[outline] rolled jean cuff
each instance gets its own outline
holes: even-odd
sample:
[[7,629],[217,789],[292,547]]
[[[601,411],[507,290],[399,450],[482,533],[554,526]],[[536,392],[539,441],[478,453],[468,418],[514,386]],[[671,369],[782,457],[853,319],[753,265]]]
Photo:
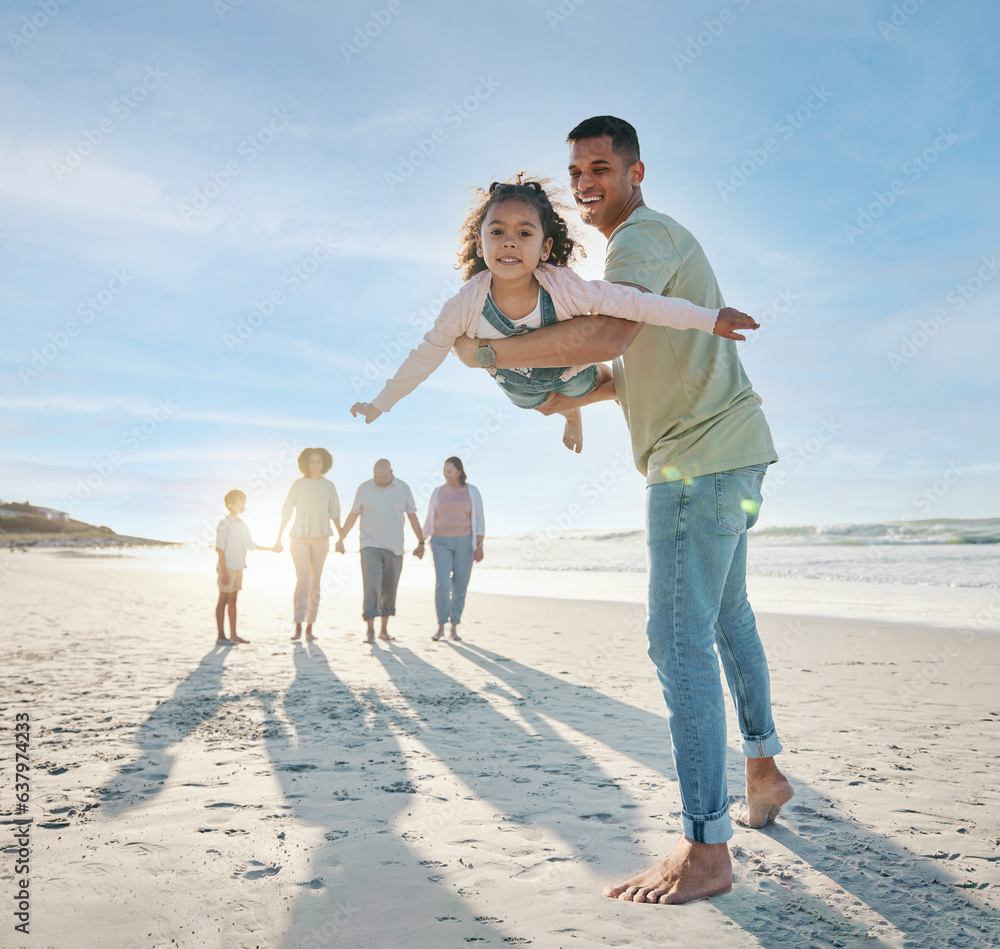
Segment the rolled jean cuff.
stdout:
[[733,837],[733,830],[729,813],[729,805],[728,801],[725,809],[703,819],[697,819],[690,816],[686,812],[682,812],[682,825],[684,835],[694,842],[708,844],[724,843]]
[[764,736],[742,737],[741,746],[742,755],[747,758],[763,758],[772,757],[781,752],[782,746],[776,735],[774,727]]

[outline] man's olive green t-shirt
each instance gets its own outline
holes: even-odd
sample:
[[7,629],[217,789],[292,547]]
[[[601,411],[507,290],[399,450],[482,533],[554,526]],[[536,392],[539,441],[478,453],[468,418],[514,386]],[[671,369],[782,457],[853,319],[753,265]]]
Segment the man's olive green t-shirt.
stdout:
[[[734,341],[691,329],[685,330],[645,325],[623,356],[613,362],[615,388],[630,431],[635,463],[650,485],[778,460],[768,425],[742,365]],[[640,206],[611,234],[606,251],[605,280],[634,284],[654,293],[683,298],[702,306],[714,308],[725,306],[716,278],[701,246],[689,232],[670,217]]]

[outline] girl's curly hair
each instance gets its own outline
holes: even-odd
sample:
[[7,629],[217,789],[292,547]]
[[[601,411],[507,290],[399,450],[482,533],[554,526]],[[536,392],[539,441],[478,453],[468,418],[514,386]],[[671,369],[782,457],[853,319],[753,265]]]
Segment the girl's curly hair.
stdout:
[[546,262],[558,266],[567,266],[578,256],[585,256],[584,248],[570,236],[567,224],[559,212],[567,209],[560,203],[553,204],[542,186],[550,184],[548,179],[523,180],[524,171],[505,182],[493,182],[487,191],[475,187],[470,210],[460,229],[460,244],[455,267],[466,281],[487,268],[485,261],[477,253],[477,237],[491,205],[511,200],[521,201],[537,210],[542,225],[543,240],[552,237],[553,245]]

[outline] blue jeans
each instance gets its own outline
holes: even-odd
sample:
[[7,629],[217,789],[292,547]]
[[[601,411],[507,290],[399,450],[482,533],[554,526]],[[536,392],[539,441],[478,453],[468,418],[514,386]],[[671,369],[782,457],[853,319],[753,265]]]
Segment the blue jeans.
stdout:
[[435,600],[438,624],[442,626],[449,623],[456,625],[460,622],[473,564],[473,538],[471,534],[460,537],[441,537],[437,535],[432,535],[431,542],[436,578]]
[[726,777],[726,733],[725,704],[719,674],[720,657],[743,736],[742,751],[746,757],[767,758],[782,750],[772,721],[768,667],[746,592],[747,530],[758,520],[764,464],[649,486],[647,497],[647,537],[650,565],[649,578],[648,653],[655,666],[666,702],[674,762],[681,790],[683,831],[692,841],[713,844],[732,838]]

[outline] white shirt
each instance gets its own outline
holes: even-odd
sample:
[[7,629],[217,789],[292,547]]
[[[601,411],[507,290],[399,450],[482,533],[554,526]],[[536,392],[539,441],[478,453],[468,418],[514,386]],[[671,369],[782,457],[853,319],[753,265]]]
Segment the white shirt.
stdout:
[[[526,316],[517,320],[511,320],[515,327],[525,327],[529,329],[540,329],[542,324],[541,301],[541,290],[534,309]],[[478,320],[475,334],[478,339],[497,339],[506,338],[504,334],[498,330],[480,313]],[[492,299],[492,295],[488,294],[492,302],[496,305]]]
[[215,548],[223,550],[225,565],[228,570],[241,570],[247,567],[246,558],[247,552],[256,548],[248,527],[243,521],[231,515],[227,515],[217,526]]
[[378,486],[373,478],[359,485],[350,514],[360,514],[361,547],[385,548],[400,557],[404,552],[404,514],[417,512],[410,486],[396,477],[385,487]]

